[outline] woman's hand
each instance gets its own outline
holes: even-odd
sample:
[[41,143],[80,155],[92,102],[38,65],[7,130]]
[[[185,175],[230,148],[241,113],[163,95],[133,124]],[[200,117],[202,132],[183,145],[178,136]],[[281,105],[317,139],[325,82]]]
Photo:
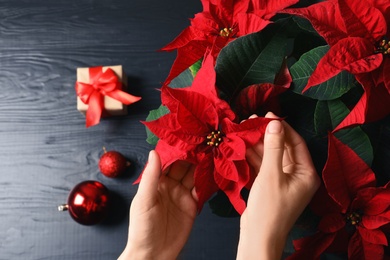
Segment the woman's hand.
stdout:
[[[319,186],[320,181],[312,162],[310,154],[304,141],[285,121],[273,120],[267,125],[264,142],[247,151],[247,160],[258,173],[250,192],[246,209],[241,217],[241,228],[237,259],[280,259],[288,233],[301,213],[310,201]],[[267,117],[276,118],[274,114],[269,113]]]
[[119,258],[120,260],[129,259],[133,260],[142,259],[176,259],[187,240],[193,225],[197,212],[196,199],[196,195],[193,178],[194,167],[190,164],[182,161],[174,163],[170,168],[166,174],[161,174],[161,168],[159,156],[156,151],[151,151],[149,155],[148,163],[143,173],[142,179],[140,183],[138,191],[132,202],[130,210],[130,220],[127,246],[122,254]]

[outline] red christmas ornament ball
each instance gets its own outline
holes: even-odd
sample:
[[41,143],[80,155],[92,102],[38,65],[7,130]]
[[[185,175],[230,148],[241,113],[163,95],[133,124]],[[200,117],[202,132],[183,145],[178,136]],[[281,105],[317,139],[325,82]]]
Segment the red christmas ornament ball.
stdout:
[[83,225],[93,225],[97,224],[101,222],[107,217],[109,208],[110,200],[109,190],[101,183],[97,181],[85,181],[78,184],[73,188],[69,194],[67,204],[59,206],[60,211],[68,210],[72,218],[77,222]]
[[122,174],[130,164],[122,154],[116,151],[105,151],[103,155],[101,157],[99,161],[99,168],[102,173],[103,174],[108,177],[113,178],[118,176]]

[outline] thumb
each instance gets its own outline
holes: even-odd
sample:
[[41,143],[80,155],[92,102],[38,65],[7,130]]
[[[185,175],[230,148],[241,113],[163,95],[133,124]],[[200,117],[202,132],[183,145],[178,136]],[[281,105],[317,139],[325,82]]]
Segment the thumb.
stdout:
[[282,122],[278,120],[273,120],[268,123],[266,130],[264,138],[264,148],[262,164],[261,168],[263,172],[270,174],[275,174],[275,171],[279,172],[283,172],[282,160],[283,162],[284,144],[285,144],[284,139],[284,131]]

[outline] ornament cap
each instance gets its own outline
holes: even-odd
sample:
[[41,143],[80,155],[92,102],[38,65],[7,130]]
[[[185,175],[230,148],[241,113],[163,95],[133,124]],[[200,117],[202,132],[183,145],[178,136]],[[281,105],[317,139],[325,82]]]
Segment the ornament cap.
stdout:
[[69,209],[69,205],[67,204],[63,204],[58,206],[58,211],[67,211]]

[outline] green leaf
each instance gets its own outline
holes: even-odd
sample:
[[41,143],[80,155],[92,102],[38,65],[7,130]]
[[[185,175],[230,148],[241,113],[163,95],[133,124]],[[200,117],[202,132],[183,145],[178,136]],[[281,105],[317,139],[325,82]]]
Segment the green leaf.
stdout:
[[[332,131],[349,113],[350,111],[344,103],[338,99],[334,100],[326,101],[319,101],[315,110],[314,120],[315,122],[315,127],[319,134],[323,134],[328,131]],[[374,157],[371,142],[368,136],[362,129],[360,126],[343,129],[336,132],[334,134],[339,140],[354,150],[357,155],[369,165],[371,165]]]
[[[169,109],[162,105],[160,105],[159,109],[151,110],[149,113],[146,119],[146,121],[152,121],[157,119],[164,115],[169,113]],[[149,144],[153,145],[156,145],[159,139],[156,135],[155,135],[146,127],[147,138],[146,140]]]
[[329,111],[328,102],[326,101],[318,101],[315,108],[314,117],[314,127],[315,131],[318,136],[326,137],[329,131],[333,130],[331,117]]
[[[190,69],[187,69],[174,79],[173,79],[169,85],[172,88],[183,88],[191,86],[194,79],[194,77]],[[162,105],[160,105],[160,107],[154,110],[151,110],[148,115],[146,119],[146,121],[150,121],[155,120],[168,113],[169,113],[169,109]],[[156,145],[159,139],[157,136],[155,136],[146,126],[146,131],[147,137],[146,141],[150,144],[152,145]]]
[[317,31],[315,30],[309,20],[306,19],[298,16],[293,16],[293,20],[298,26],[300,28],[305,31],[313,34],[318,35]]
[[197,62],[190,66],[190,68],[189,68],[194,79],[201,66],[202,66],[203,59],[201,59],[197,61]]
[[194,79],[194,77],[190,69],[187,69],[184,71],[170,82],[169,85],[169,87],[174,88],[183,88],[191,86]]
[[275,76],[279,71],[285,56],[287,40],[287,36],[282,32],[285,27],[286,21],[279,23],[275,23],[268,26],[260,32],[241,37],[233,41],[222,49],[217,59],[216,65],[217,81],[217,86],[227,97],[230,101],[244,88],[253,84],[264,83],[268,82],[273,84]]
[[351,88],[355,87],[357,83],[353,75],[345,71],[342,72],[323,83],[316,86],[312,87],[303,93],[302,92],[306,86],[309,78],[316,67],[321,58],[328,52],[330,46],[320,46],[309,51],[301,56],[301,57],[295,64],[291,66],[290,70],[293,80],[291,90],[298,94],[300,94],[314,99],[321,100],[332,100],[340,97],[344,94],[348,92]]

